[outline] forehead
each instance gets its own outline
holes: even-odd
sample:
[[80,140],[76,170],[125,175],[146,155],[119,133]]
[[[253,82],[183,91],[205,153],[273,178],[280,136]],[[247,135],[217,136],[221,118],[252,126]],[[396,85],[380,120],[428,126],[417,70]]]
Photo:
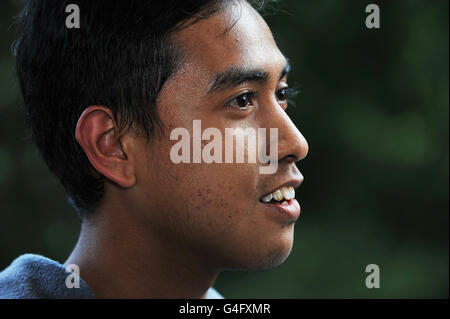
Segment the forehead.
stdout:
[[269,27],[260,15],[249,5],[245,2],[239,2],[226,8],[209,18],[200,21],[180,31],[174,35],[175,42],[180,45],[184,56],[184,69],[190,69],[190,72],[201,73],[205,79],[226,69],[233,65],[266,70],[269,74],[273,71],[279,73],[280,68],[285,65],[285,59],[276,45]]

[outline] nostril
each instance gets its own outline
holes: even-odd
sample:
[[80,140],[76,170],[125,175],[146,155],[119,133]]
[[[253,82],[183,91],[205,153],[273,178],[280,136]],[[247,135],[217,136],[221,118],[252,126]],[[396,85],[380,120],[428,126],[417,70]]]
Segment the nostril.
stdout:
[[298,161],[298,157],[297,156],[293,154],[290,154],[288,155],[283,158],[282,157],[282,161],[285,161],[289,163],[296,163],[294,162]]

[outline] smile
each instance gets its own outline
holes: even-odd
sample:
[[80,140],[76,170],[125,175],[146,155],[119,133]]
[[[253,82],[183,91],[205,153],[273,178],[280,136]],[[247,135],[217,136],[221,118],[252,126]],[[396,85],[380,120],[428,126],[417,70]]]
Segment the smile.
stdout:
[[285,187],[287,186],[280,188],[269,194],[260,199],[263,203],[268,203],[273,202],[271,203],[281,202],[281,205],[288,205],[288,201],[294,198],[295,196],[295,191],[294,187],[290,186]]
[[259,201],[267,208],[271,211],[278,213],[273,216],[278,216],[283,223],[291,224],[296,221],[299,217],[301,210],[300,206],[298,202],[295,198],[295,189],[300,186],[303,181],[303,176],[299,176],[300,178],[291,181],[279,187],[270,193],[263,196]]

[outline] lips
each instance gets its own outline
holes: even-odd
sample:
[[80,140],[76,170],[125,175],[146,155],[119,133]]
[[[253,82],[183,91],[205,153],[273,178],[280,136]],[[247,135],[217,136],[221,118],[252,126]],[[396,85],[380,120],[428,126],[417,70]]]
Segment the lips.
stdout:
[[260,202],[265,206],[275,212],[283,218],[288,220],[290,222],[297,220],[301,212],[299,204],[295,198],[295,189],[298,188],[303,181],[303,177],[295,180],[292,180],[283,184],[276,189],[260,198]]

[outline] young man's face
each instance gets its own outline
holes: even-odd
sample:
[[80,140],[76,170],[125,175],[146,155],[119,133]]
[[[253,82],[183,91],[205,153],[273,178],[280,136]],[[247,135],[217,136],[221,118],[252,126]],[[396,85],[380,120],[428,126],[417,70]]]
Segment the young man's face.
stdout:
[[[155,136],[148,145],[143,138],[137,158],[142,164],[136,170],[137,183],[130,193],[130,203],[141,225],[164,240],[170,249],[178,249],[191,252],[205,263],[223,269],[266,269],[278,266],[289,254],[292,247],[295,219],[262,202],[261,198],[287,183],[296,184],[302,181],[302,177],[294,162],[305,157],[308,150],[307,142],[286,113],[286,102],[284,96],[276,93],[287,86],[286,76],[280,78],[286,66],[286,59],[276,46],[269,28],[257,12],[246,4],[238,4],[176,33],[173,39],[180,47],[184,56],[182,67],[164,84],[158,99],[158,109],[163,125],[164,136]],[[265,128],[269,138],[269,128],[278,128],[278,170],[272,174],[260,174],[260,163],[239,163],[192,163],[192,152],[193,120],[201,120],[202,130],[211,127],[218,128],[222,133],[223,157],[225,153],[225,128]],[[268,73],[267,81],[249,81],[232,85],[224,85],[211,92],[211,85],[219,73],[227,71],[231,66],[249,70],[260,70]],[[176,128],[187,128],[191,135],[191,163],[173,163],[170,156],[171,148],[178,140],[170,140],[170,132]],[[232,100],[246,92],[256,92],[238,100]],[[226,30],[237,17],[237,22],[227,33]]]

